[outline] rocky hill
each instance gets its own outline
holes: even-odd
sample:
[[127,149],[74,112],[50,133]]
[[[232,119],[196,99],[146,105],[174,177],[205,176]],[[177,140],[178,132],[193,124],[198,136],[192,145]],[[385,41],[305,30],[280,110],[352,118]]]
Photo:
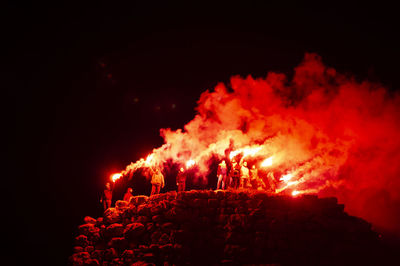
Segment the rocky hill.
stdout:
[[250,264],[301,265],[376,264],[382,251],[379,245],[379,238],[367,221],[345,214],[343,205],[337,203],[336,198],[319,198],[313,195],[305,195],[297,197],[285,196],[271,196],[261,192],[231,191],[188,191],[179,193],[171,192],[150,197],[144,196],[135,196],[130,202],[118,201],[115,208],[111,208],[104,212],[104,216],[96,219],[87,216],[78,228],[79,234],[76,238],[76,245],[70,260],[71,265],[143,265],[147,264],[164,265],[180,265],[185,264],[214,265],[225,264],[229,265]]

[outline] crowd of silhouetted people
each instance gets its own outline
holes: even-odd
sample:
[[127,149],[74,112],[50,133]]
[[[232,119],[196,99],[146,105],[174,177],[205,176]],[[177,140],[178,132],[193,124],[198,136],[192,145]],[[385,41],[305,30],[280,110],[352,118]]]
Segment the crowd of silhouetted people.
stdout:
[[[267,175],[268,181],[267,184],[258,174],[258,170],[254,164],[249,170],[246,160],[238,163],[233,159],[229,168],[225,160],[223,160],[218,164],[217,175],[217,180],[216,189],[245,189],[264,190],[268,189],[274,191],[275,189],[275,180],[272,172]],[[165,180],[161,170],[157,167],[150,168],[151,180],[151,189],[150,196],[155,195],[160,193],[161,189],[165,187]],[[110,182],[106,183],[106,184],[100,200],[103,205],[104,210],[110,208],[112,203],[113,192]],[[176,176],[177,192],[185,191],[186,187],[186,182],[188,174],[188,171],[181,167]],[[133,189],[129,187],[123,196],[123,200],[129,202],[133,195]]]

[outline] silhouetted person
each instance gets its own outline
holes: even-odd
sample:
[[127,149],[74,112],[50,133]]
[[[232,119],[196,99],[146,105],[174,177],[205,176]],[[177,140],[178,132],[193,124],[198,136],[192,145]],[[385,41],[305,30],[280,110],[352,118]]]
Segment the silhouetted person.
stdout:
[[217,189],[225,189],[227,185],[227,166],[225,162],[225,160],[223,160],[218,166],[217,174],[218,178]]
[[240,166],[236,161],[232,161],[232,166],[230,176],[231,174],[231,186],[233,189],[237,189],[239,188],[240,180]]
[[240,169],[240,187],[243,188],[247,188],[249,184],[249,170],[247,166],[247,162],[244,162]]
[[253,189],[258,189],[259,186],[258,181],[259,177],[258,176],[258,170],[255,166],[254,164],[250,170],[250,182]]
[[101,203],[103,203],[103,207],[104,211],[111,207],[112,199],[112,191],[111,186],[109,182],[107,182],[105,186],[106,186],[103,192],[102,196],[100,200]]
[[128,188],[125,194],[124,195],[123,200],[129,202],[130,202],[130,201],[133,196],[132,191],[133,193],[133,189],[132,188]]
[[186,181],[187,175],[184,171],[184,168],[180,168],[179,172],[178,173],[176,178],[176,182],[178,187],[178,192],[181,191],[185,191]]
[[276,190],[276,180],[274,176],[274,173],[273,172],[269,172],[267,175],[268,185],[269,185],[269,189],[271,192],[275,192]]
[[157,167],[156,169],[152,171],[152,177],[151,182],[152,186],[151,195],[159,194],[162,187],[163,189],[165,185],[164,181],[164,177],[161,172]]

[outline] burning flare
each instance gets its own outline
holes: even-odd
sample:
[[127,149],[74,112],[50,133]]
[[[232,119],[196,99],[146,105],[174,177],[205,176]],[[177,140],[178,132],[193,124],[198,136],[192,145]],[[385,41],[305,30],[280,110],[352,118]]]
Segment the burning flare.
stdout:
[[195,161],[192,159],[188,160],[186,163],[186,167],[187,169],[195,165]]
[[111,174],[111,179],[114,183],[115,182],[122,177],[122,174],[120,173],[116,173],[112,175]]
[[263,161],[260,166],[263,167],[269,167],[273,165],[273,156],[272,156],[268,158]]
[[292,196],[295,196],[300,194],[300,192],[295,190],[292,192]]
[[287,182],[294,176],[290,173],[288,174],[287,174],[281,177],[280,180],[281,181]]

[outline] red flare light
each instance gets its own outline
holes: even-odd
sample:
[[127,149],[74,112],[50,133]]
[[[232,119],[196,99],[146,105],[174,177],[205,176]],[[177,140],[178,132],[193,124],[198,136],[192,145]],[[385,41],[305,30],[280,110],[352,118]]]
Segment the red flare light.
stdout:
[[196,162],[192,159],[188,160],[186,163],[186,167],[187,169],[195,165]]
[[294,175],[290,173],[288,174],[287,174],[281,177],[280,180],[281,181],[288,182],[293,176]]
[[115,182],[122,177],[122,174],[121,173],[118,173],[111,175],[111,179],[114,183]]
[[268,158],[263,161],[260,166],[263,167],[267,167],[272,166],[273,162],[273,156],[272,156]]

